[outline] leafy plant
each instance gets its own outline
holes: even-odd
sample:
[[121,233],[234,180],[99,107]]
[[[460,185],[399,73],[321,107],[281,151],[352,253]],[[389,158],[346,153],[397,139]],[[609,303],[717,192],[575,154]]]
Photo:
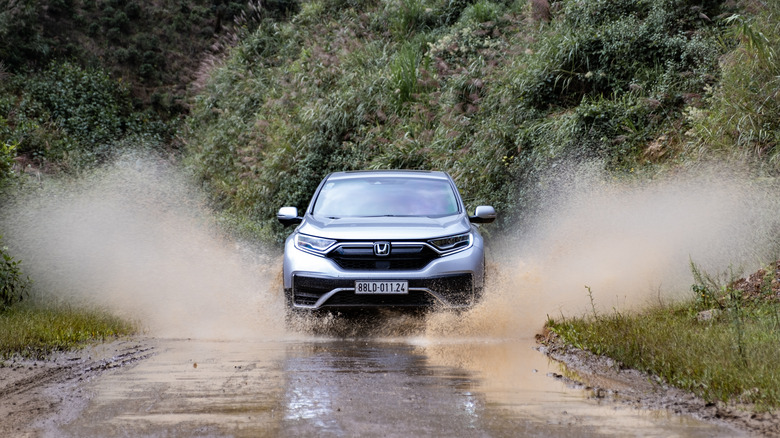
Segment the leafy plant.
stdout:
[[28,294],[28,289],[30,282],[30,278],[24,276],[19,266],[21,261],[15,259],[10,255],[6,246],[0,246],[0,311],[5,310],[14,304],[23,300]]
[[425,0],[395,0],[388,5],[389,28],[397,39],[401,40],[419,31],[424,31],[427,27],[431,27],[436,23],[431,8],[427,6]]
[[2,141],[0,144],[0,188],[6,185],[8,181],[14,176],[14,159],[16,156],[16,144],[12,144],[6,141]]
[[[159,118],[153,108],[143,111],[136,111],[128,88],[123,82],[112,79],[103,69],[86,69],[70,63],[54,63],[48,69],[28,77],[13,74],[0,90],[0,107],[8,114],[7,118],[0,118],[0,134],[6,143],[14,145],[17,153],[33,159],[40,165],[76,170],[96,165],[111,157],[120,147],[124,148],[129,143],[124,140],[131,138],[139,139],[142,146],[169,141],[174,123],[166,122]],[[173,107],[178,104],[174,101],[159,99],[156,107]]]
[[419,42],[412,41],[405,44],[397,51],[396,56],[393,60],[390,69],[392,77],[391,85],[394,89],[393,92],[399,109],[403,104],[414,100],[415,96],[424,88],[425,84],[421,80],[421,70],[428,66],[430,61],[421,51]]
[[737,46],[723,58],[722,78],[718,85],[708,88],[706,108],[689,112],[693,151],[701,155],[729,155],[744,160],[761,162],[770,172],[777,173],[780,168],[780,98],[777,92],[780,87],[780,68],[777,61],[777,55],[780,51],[780,31],[776,24],[776,18],[780,12],[780,6],[775,2],[768,2],[762,12],[757,16],[749,18],[741,15],[732,15],[725,22],[728,26],[724,44]]
[[489,0],[480,0],[465,8],[462,13],[460,19],[461,21],[477,23],[481,23],[493,21],[499,18],[499,16],[503,9],[502,5]]

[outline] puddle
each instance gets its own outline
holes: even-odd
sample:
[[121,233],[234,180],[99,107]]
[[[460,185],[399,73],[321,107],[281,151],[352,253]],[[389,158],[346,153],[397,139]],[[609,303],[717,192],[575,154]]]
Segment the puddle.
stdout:
[[533,349],[533,340],[498,341],[434,342],[421,338],[399,338],[321,339],[277,341],[231,341],[155,340],[157,354],[148,360],[104,376],[88,385],[86,391],[94,395],[88,407],[70,423],[46,431],[49,436],[93,437],[104,436],[293,436],[297,437],[350,436],[574,436],[711,437],[740,435],[734,431],[662,411],[639,410],[592,398],[589,391],[570,387],[549,375],[562,372],[559,365]]

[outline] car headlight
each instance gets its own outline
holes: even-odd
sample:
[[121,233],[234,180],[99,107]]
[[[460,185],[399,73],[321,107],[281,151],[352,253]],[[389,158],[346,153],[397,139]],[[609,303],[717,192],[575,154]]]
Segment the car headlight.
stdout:
[[294,241],[297,248],[302,250],[320,255],[324,255],[327,249],[337,242],[335,240],[316,237],[297,233]]
[[471,232],[467,233],[430,240],[428,242],[441,252],[446,253],[453,252],[458,250],[465,249],[471,246],[473,237]]

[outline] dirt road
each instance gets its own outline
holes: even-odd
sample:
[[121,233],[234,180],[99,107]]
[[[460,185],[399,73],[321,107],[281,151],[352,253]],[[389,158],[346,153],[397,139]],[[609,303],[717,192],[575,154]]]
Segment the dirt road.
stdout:
[[292,337],[288,339],[243,341],[178,339],[146,339],[121,341],[59,358],[52,363],[10,365],[2,370],[2,419],[0,433],[4,436],[99,437],[108,436],[476,436],[639,436],[688,437],[739,436],[745,433],[718,422],[705,422],[664,409],[642,409],[616,401],[614,392],[573,383],[566,369],[537,350],[533,339],[508,341],[481,339],[432,341],[416,337],[372,338]]

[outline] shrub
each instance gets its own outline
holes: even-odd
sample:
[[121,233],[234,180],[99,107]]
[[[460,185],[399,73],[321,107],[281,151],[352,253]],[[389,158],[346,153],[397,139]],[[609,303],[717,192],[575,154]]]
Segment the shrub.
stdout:
[[29,64],[37,62],[45,63],[51,56],[51,43],[40,32],[39,14],[42,6],[35,0],[22,0],[9,4],[5,2],[0,14],[0,61],[4,62],[11,71],[19,71]]
[[[520,97],[526,105],[542,109],[551,105],[571,106],[578,105],[584,96],[592,97],[616,95],[629,91],[631,85],[641,87],[647,94],[659,96],[671,101],[681,101],[684,93],[701,93],[708,81],[712,81],[717,73],[719,50],[717,40],[712,34],[689,32],[690,28],[697,28],[703,19],[685,15],[692,9],[702,11],[684,1],[604,1],[567,3],[566,21],[559,23],[555,33],[544,40],[535,57],[535,65],[520,74]],[[636,83],[644,78],[647,83]]]
[[16,144],[12,144],[6,141],[2,141],[0,144],[0,188],[3,188],[14,175],[14,159],[16,155]]
[[395,37],[401,41],[412,34],[430,29],[436,25],[436,17],[434,16],[432,8],[428,7],[425,0],[395,0],[388,3],[386,13],[389,28]]
[[[40,164],[52,165],[56,168],[79,170],[101,163],[114,154],[120,143],[128,137],[143,138],[143,143],[169,141],[173,124],[162,121],[156,113],[134,111],[129,91],[123,82],[114,80],[104,71],[97,69],[86,69],[67,63],[53,63],[47,70],[31,76],[11,75],[0,89],[0,112],[9,115],[7,119],[0,117],[0,141],[14,145],[18,153],[33,159]],[[175,102],[161,109],[173,111],[176,107]]]
[[769,170],[775,173],[780,172],[780,104],[780,96],[777,92],[780,87],[780,67],[776,59],[780,53],[780,33],[776,18],[780,11],[780,4],[770,1],[764,11],[754,19],[738,15],[729,17],[728,41],[734,42],[735,48],[722,60],[722,78],[717,86],[709,88],[706,98],[707,106],[701,109],[691,107],[688,114],[692,127],[693,145],[700,154],[711,153],[733,155],[743,159],[765,162]]
[[5,310],[12,305],[23,300],[28,294],[27,290],[30,282],[29,278],[24,276],[19,266],[21,262],[14,259],[8,252],[8,248],[4,246],[0,246],[0,311]]
[[[126,87],[110,78],[103,70],[86,70],[69,63],[56,63],[39,75],[28,86],[29,96],[33,100],[26,109],[36,112],[41,111],[37,115],[48,120],[79,144],[79,148],[89,155],[96,153],[100,147],[122,136],[124,131],[124,119],[128,117],[132,111],[129,93]],[[39,150],[34,152],[54,156],[50,158],[61,158],[70,151],[60,150]],[[100,160],[100,156],[95,156],[87,161]]]
[[461,14],[460,20],[468,22],[481,23],[496,20],[502,11],[501,5],[488,0],[481,0],[470,5],[463,10]]
[[392,79],[391,84],[393,88],[392,92],[395,98],[398,108],[402,107],[404,103],[414,100],[414,96],[421,91],[424,85],[420,83],[420,68],[429,68],[430,59],[422,53],[419,42],[411,41],[402,46],[396,53],[396,55],[391,64],[390,69]]

